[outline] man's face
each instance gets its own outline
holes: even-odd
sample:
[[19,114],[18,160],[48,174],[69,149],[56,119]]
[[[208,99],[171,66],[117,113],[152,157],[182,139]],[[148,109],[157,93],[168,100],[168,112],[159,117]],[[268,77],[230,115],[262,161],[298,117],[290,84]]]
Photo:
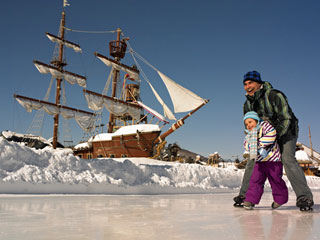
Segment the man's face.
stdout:
[[251,80],[246,80],[244,83],[244,89],[247,93],[249,96],[253,96],[256,91],[260,89],[261,85],[261,84]]

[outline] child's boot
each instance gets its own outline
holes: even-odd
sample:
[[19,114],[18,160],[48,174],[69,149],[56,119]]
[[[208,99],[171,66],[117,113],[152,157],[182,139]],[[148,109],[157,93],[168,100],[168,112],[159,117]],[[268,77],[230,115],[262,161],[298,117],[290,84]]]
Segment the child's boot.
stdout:
[[271,206],[273,208],[271,209],[276,209],[280,207],[281,205],[275,202],[273,202]]
[[244,201],[243,206],[246,210],[253,210],[253,208],[255,205],[250,202],[246,201]]

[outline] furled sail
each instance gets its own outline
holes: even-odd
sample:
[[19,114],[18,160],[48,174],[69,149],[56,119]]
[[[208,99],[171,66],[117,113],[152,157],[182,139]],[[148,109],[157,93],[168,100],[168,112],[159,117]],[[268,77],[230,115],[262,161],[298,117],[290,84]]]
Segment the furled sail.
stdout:
[[178,84],[168,77],[159,71],[157,71],[157,72],[165,84],[167,88],[171,98],[174,108],[174,112],[176,113],[181,112],[185,112],[190,111],[196,108],[205,102],[206,101],[194,93]]
[[157,118],[161,121],[166,123],[170,123],[164,118],[166,117],[163,116],[159,113],[153,109],[149,107],[143,103],[139,101],[137,101],[137,104],[141,106],[143,108],[148,112]]
[[106,109],[110,112],[116,116],[121,116],[127,114],[131,116],[135,119],[140,119],[141,115],[141,112],[142,108],[138,105],[126,102],[113,98],[103,95],[87,90],[84,89],[85,97],[88,104],[88,106],[91,110],[96,111],[101,110],[104,105]]
[[61,115],[66,119],[74,118],[78,124],[83,130],[87,132],[93,128],[94,124],[94,116],[95,114],[88,112],[68,107],[54,104],[49,102],[44,101],[26,97],[18,95],[14,95],[14,96],[21,106],[22,105],[28,112],[32,112],[32,110],[43,110],[47,112],[48,114],[53,115],[59,114]]
[[98,53],[95,53],[96,56],[106,65],[110,67],[112,66],[113,67],[117,70],[119,70],[123,71],[127,73],[131,79],[138,80],[140,80],[139,73],[139,71],[135,69],[125,65],[117,62],[102,55]]
[[62,40],[61,38],[49,33],[46,33],[47,37],[53,42],[55,42],[60,44],[64,44],[66,47],[71,48],[76,52],[78,53],[82,53],[82,50],[79,45],[65,40]]
[[57,68],[53,66],[43,63],[39,61],[33,60],[34,63],[39,72],[43,74],[47,74],[50,73],[53,77],[58,78],[63,78],[71,84],[73,84],[72,85],[76,83],[80,86],[85,88],[86,86],[86,77],[73,73],[63,70],[61,71]]

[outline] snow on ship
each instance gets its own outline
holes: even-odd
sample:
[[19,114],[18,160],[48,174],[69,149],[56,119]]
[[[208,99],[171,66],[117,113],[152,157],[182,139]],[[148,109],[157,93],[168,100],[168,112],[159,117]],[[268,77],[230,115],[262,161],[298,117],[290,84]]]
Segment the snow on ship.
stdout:
[[[88,140],[77,145],[73,148],[74,154],[85,159],[103,157],[117,158],[122,157],[157,157],[166,143],[166,137],[182,126],[185,120],[210,101],[202,98],[178,84],[154,67],[132,49],[128,42],[129,38],[125,37],[121,29],[117,29],[117,40],[109,42],[110,58],[98,53],[94,55],[111,69],[102,93],[97,93],[86,89],[86,78],[80,75],[63,70],[66,64],[63,60],[64,47],[72,48],[75,52],[82,52],[80,46],[64,39],[64,31],[69,29],[65,27],[65,14],[63,10],[60,26],[59,36],[47,33],[47,38],[59,45],[59,55],[51,61],[51,65],[36,61],[34,63],[40,73],[52,75],[56,80],[56,103],[51,103],[46,100],[39,100],[19,95],[14,96],[18,102],[30,112],[34,110],[42,110],[54,116],[53,147],[57,148],[58,136],[59,116],[69,119],[73,117],[82,129],[91,135]],[[82,87],[88,106],[94,113],[76,109],[61,105],[61,84],[64,80],[72,84],[76,83]],[[157,72],[167,88],[172,101],[175,113],[188,112],[184,117],[178,120],[153,87],[138,63],[137,58],[143,61]],[[153,93],[163,108],[163,115],[154,110],[141,101],[140,94],[140,74],[149,85]],[[106,133],[98,133],[99,126],[103,126],[102,113],[104,107],[109,111],[108,128]],[[127,51],[131,54],[135,64],[131,67],[120,62],[125,56]],[[162,128],[171,121],[175,121],[168,130],[162,133]],[[111,93],[108,94],[108,89],[111,84]]]

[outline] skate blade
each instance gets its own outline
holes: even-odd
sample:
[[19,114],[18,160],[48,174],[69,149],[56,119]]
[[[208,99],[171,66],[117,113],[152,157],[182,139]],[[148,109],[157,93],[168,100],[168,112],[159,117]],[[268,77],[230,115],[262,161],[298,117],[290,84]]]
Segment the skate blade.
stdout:
[[243,205],[244,209],[249,210],[253,210],[253,206],[247,207],[249,206],[244,206]]
[[234,202],[233,206],[239,208],[243,208],[243,204],[235,203]]
[[305,212],[309,212],[313,211],[313,208],[311,207],[304,207],[300,208],[300,211]]

